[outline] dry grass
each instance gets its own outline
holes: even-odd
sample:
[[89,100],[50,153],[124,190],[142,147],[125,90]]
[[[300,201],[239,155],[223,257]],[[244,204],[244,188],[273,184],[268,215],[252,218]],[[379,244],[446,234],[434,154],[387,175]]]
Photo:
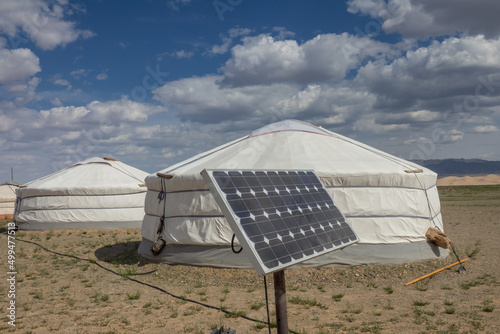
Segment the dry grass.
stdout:
[[[82,258],[78,259],[48,252],[36,245],[20,241],[16,243],[17,295],[16,333],[210,333],[214,328],[229,327],[239,333],[267,333],[267,327],[261,323],[245,320],[243,316],[267,322],[263,280],[250,270],[227,270],[155,264],[142,261],[136,252],[141,237],[139,230],[117,230],[113,231],[77,231],[17,232],[17,238],[39,244],[53,251]],[[499,303],[500,269],[496,264],[500,249],[497,238],[500,233],[500,188],[440,188],[445,230],[457,247],[461,257],[469,257],[464,274],[458,274],[455,267],[405,288],[404,283],[456,261],[452,256],[444,260],[395,266],[366,266],[351,268],[287,270],[288,321],[290,329],[301,333],[500,333]],[[275,323],[272,280],[268,280],[271,320]],[[174,297],[131,280],[137,280],[159,287],[180,298]],[[0,332],[14,332],[4,318],[0,325]],[[6,311],[7,295],[1,295],[2,313]],[[2,253],[6,250],[6,238],[4,234],[0,237]],[[6,280],[1,280],[0,291],[6,291]],[[199,303],[211,305],[229,313],[205,307]]]

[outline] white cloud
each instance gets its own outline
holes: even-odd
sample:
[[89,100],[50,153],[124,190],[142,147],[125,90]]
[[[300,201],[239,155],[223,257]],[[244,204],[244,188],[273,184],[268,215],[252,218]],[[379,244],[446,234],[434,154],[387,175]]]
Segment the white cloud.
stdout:
[[324,124],[331,125],[342,124],[346,122],[346,117],[344,114],[340,114],[338,115],[332,116],[321,119],[321,123]]
[[187,59],[192,57],[193,55],[194,57],[194,52],[191,52],[183,50],[179,50],[172,53],[172,55],[176,58],[183,59]]
[[229,49],[232,44],[233,44],[233,40],[238,37],[247,35],[251,33],[250,29],[236,27],[229,30],[227,36],[223,35],[221,37],[223,43],[219,45],[213,45],[206,53],[206,54],[211,55],[217,55],[226,53]]
[[67,141],[72,141],[77,139],[81,137],[81,132],[79,131],[69,131],[62,135],[61,138]]
[[410,145],[419,144],[424,144],[430,147],[434,147],[438,144],[452,144],[464,140],[464,133],[456,129],[446,130],[437,128],[432,131],[431,137],[432,139],[422,136],[415,138],[405,140],[404,144]]
[[130,122],[143,122],[147,120],[148,116],[166,111],[165,107],[151,105],[133,101],[128,99],[127,97],[123,97],[119,100],[103,102],[95,101],[88,104],[87,107],[92,113],[92,118],[96,120],[103,120],[107,119],[111,121]]
[[349,0],[348,5],[348,11],[354,14],[364,14],[383,21],[382,28],[389,33],[400,33],[405,37],[426,39],[432,36],[454,35],[458,33],[464,33],[469,35],[482,34],[488,37],[498,37],[500,33],[500,28],[497,15],[500,11],[500,3],[496,0],[479,0],[475,1],[465,0],[390,0],[386,1],[382,0]]
[[155,99],[159,100],[177,113],[181,120],[212,124],[216,124],[228,121],[237,126],[248,130],[278,120],[288,118],[294,118],[314,120],[315,124],[323,125],[341,124],[348,123],[359,115],[371,110],[371,106],[375,100],[375,96],[349,87],[320,85],[308,85],[304,87],[293,84],[287,84],[257,85],[241,87],[230,87],[218,84],[223,76],[207,76],[199,78],[191,78],[172,81],[153,91]]
[[415,139],[414,138],[408,139],[404,141],[404,144],[411,145],[421,143],[426,143],[431,142],[430,140],[424,137],[419,137]]
[[453,130],[444,131],[444,130],[439,133],[439,137],[437,141],[439,143],[443,144],[447,144],[457,142],[463,140],[464,136],[464,133],[456,129],[451,129]]
[[425,123],[441,121],[443,117],[442,113],[434,111],[424,110],[419,110],[417,111],[400,112],[392,113],[388,113],[380,115],[377,119],[377,123],[384,124],[406,124]]
[[367,117],[367,118],[360,119],[355,122],[353,126],[353,131],[360,133],[382,133],[402,131],[409,130],[411,125],[407,124],[382,124],[376,123],[376,121],[372,118]]
[[41,71],[39,63],[39,59],[30,49],[15,49],[11,50],[5,49],[0,49],[0,83],[7,85],[12,82],[22,81],[26,80]]
[[6,115],[2,114],[1,109],[0,112],[0,132],[6,132],[10,130],[14,127],[15,123],[15,120],[12,118]]
[[108,75],[107,73],[108,71],[106,70],[102,72],[96,76],[96,79],[99,80],[104,80],[108,79]]
[[[222,76],[213,76],[197,77],[172,81],[153,91],[154,98],[162,102],[164,105],[171,106],[178,112],[181,119],[205,123],[217,123],[229,118],[236,121],[243,118],[251,118],[252,115],[269,113],[269,106],[273,105],[277,102],[296,92],[296,88],[288,85],[276,84],[271,87],[259,86],[254,86],[234,88],[224,87],[218,84]],[[272,115],[267,115],[266,117],[272,117]]]
[[481,126],[477,126],[473,127],[472,131],[476,133],[487,133],[496,132],[500,130],[495,126],[493,125],[483,125]]
[[118,126],[126,126],[127,124],[142,123],[146,121],[150,115],[166,111],[164,107],[136,102],[124,97],[119,100],[109,101],[106,102],[94,101],[84,106],[62,106],[40,111],[37,118],[36,112],[32,111],[35,115],[31,127],[39,129],[56,129],[70,131],[91,130],[100,127],[108,126],[110,130]]
[[28,49],[15,49],[11,50],[0,48],[0,83],[4,89],[14,94],[17,98],[17,103],[24,103],[30,100],[34,97],[34,92],[40,81],[40,79],[33,76],[41,71],[39,62],[39,58]]
[[62,101],[57,97],[54,98],[49,101],[53,104],[52,105],[59,107],[62,106]]
[[[448,38],[441,42],[435,41],[428,46],[408,51],[405,56],[396,59],[388,64],[381,61],[369,62],[358,70],[358,75],[354,81],[361,86],[365,86],[370,92],[378,95],[379,108],[422,108],[443,109],[450,108],[455,103],[464,103],[465,96],[474,96],[482,81],[493,75],[500,75],[500,39],[488,40],[481,36],[474,37]],[[475,97],[481,103],[484,95],[500,95],[500,90],[488,86],[481,89],[480,96]],[[440,99],[441,105],[437,104]]]
[[135,155],[143,153],[145,153],[148,151],[146,147],[134,145],[133,144],[129,144],[127,145],[123,145],[116,147],[118,148],[114,150],[114,153],[118,156],[122,156]]
[[[95,34],[89,30],[81,30],[75,27],[77,23],[65,20],[68,12],[69,5],[62,3],[52,3],[40,0],[6,0],[0,2],[0,30],[9,36],[9,41],[15,49],[21,44],[26,43],[26,38],[32,41],[40,48],[46,50],[50,50],[59,46],[63,46],[80,38],[90,38]],[[20,37],[21,32],[24,36]]]
[[279,82],[315,83],[343,79],[348,71],[357,67],[363,59],[392,53],[389,45],[365,38],[360,38],[344,33],[340,35],[334,34],[320,35],[300,45],[294,40],[278,40],[268,35],[262,35],[243,38],[243,43],[235,46],[231,49],[232,56],[222,68],[225,77],[223,81],[225,84],[238,85],[244,85],[267,84]]
[[48,110],[41,110],[40,115],[41,117],[38,124],[35,123],[37,128],[50,128],[73,129],[78,127],[77,123],[81,122],[84,117],[90,113],[90,110],[82,106],[78,107],[72,106],[64,106],[60,107],[55,107]]
[[56,85],[65,86],[68,90],[72,88],[72,86],[67,79],[58,78],[54,80],[54,84]]
[[293,38],[295,35],[295,33],[286,29],[287,28],[281,27],[274,27],[273,26],[272,31],[278,34],[276,39],[283,40],[290,38]]
[[85,69],[79,69],[77,70],[71,71],[70,74],[74,79],[78,80],[82,78],[83,77],[87,77],[92,71],[93,70]]

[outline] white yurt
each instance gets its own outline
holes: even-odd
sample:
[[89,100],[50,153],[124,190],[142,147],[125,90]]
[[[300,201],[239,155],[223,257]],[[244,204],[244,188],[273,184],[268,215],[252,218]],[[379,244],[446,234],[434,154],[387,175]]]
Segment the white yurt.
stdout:
[[[233,253],[231,245],[233,233],[200,174],[203,169],[248,170],[313,170],[327,190],[360,239],[358,243],[302,263],[299,266],[345,266],[367,264],[398,264],[446,257],[450,251],[438,247],[428,241],[425,235],[429,227],[443,229],[438,192],[436,186],[437,174],[416,164],[391,155],[346,137],[300,121],[286,120],[263,127],[244,137],[198,155],[146,177],[147,192],[142,230],[142,241],[138,250],[139,254],[148,259],[165,263],[235,268],[253,268],[244,253]],[[160,236],[167,244],[156,256],[151,250],[151,246]],[[163,230],[158,234],[158,228],[163,216]]]
[[0,219],[12,219],[14,211],[15,205],[16,195],[15,191],[19,184],[11,180],[10,180],[0,184]]
[[16,192],[17,196],[14,220],[20,229],[29,230],[86,229],[101,229],[105,230],[123,228],[140,228],[144,212],[144,202],[147,189],[144,184],[144,180],[148,173],[113,159],[93,157],[52,174],[33,181],[19,187]]

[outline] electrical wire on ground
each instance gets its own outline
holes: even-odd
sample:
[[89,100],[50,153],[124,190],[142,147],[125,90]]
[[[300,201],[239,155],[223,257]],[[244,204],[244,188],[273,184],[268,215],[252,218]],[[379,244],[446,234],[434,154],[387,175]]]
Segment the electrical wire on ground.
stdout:
[[[147,272],[123,275],[111,269],[104,266],[95,260],[83,258],[73,255],[66,254],[58,252],[51,250],[40,244],[35,242],[16,238],[17,241],[20,241],[25,243],[32,244],[39,247],[47,252],[57,255],[76,259],[80,261],[85,261],[94,264],[103,269],[115,275],[123,277],[131,281],[148,287],[157,290],[170,296],[177,299],[192,303],[197,304],[201,306],[219,311],[231,315],[235,314],[233,312],[226,310],[220,307],[217,307],[194,300],[176,295],[164,289],[149,283],[144,282],[131,277],[129,276],[145,275],[150,274],[155,272],[156,270],[151,271]],[[270,327],[270,321],[267,322],[249,317],[245,315],[238,315],[238,317],[254,322],[264,324]],[[290,333],[294,334],[298,334],[300,333],[290,330],[289,331]],[[5,235],[7,233],[1,233]],[[267,299],[267,292],[266,297]]]

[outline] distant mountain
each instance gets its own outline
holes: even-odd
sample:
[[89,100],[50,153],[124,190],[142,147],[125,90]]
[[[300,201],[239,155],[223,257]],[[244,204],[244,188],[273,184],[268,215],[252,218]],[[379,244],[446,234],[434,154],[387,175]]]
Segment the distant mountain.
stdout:
[[454,176],[477,175],[500,174],[500,161],[490,161],[478,159],[433,159],[429,160],[414,160],[414,162],[431,170],[437,173],[439,177]]

